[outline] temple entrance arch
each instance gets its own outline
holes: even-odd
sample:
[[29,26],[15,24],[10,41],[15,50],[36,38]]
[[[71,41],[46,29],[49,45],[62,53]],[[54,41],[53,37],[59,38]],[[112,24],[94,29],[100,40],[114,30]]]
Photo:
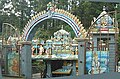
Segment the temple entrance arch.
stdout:
[[[79,20],[76,16],[64,10],[60,9],[53,9],[54,7],[52,8],[46,12],[47,11],[44,11],[40,12],[31,18],[25,26],[23,31],[22,38],[25,42],[23,42],[22,48],[23,52],[21,56],[22,61],[23,59],[22,64],[23,62],[22,67],[22,71],[23,69],[22,73],[26,76],[26,79],[30,79],[32,73],[31,68],[31,54],[32,52],[30,47],[31,45],[30,46],[29,41],[31,41],[34,36],[35,33],[39,27],[37,27],[37,24],[39,24],[44,21],[48,19],[55,19],[62,20],[62,21],[67,23],[73,30],[76,36],[77,37],[82,38],[86,38],[87,33],[83,26]],[[50,68],[47,68],[47,75],[50,76],[51,76],[51,73],[48,72],[51,72],[51,68],[50,70],[51,66],[50,63],[47,63],[47,66]],[[29,72],[29,73],[28,75],[27,69],[31,70]]]
[[70,26],[71,26],[71,27],[73,30],[76,36],[76,37],[85,38],[87,34],[86,30],[84,28],[81,23],[81,21],[79,21],[79,19],[74,15],[64,10],[60,9],[56,9],[54,10],[50,10],[46,12],[47,11],[44,11],[40,12],[31,18],[28,22],[24,28],[22,36],[24,40],[28,41],[32,40],[33,37],[36,31],[37,28],[39,28],[35,26],[45,20],[50,19],[56,19],[61,20],[65,22]]

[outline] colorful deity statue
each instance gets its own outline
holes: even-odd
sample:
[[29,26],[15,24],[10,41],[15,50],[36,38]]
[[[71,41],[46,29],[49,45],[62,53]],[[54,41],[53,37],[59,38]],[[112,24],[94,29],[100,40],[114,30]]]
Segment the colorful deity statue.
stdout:
[[35,50],[33,45],[31,49],[32,51],[32,55],[34,55],[34,50]]
[[103,12],[96,18],[98,19],[96,23],[96,27],[99,28],[113,28],[114,27],[113,24],[114,21],[108,14],[105,10],[105,7],[103,7]]
[[39,55],[42,55],[43,51],[44,53],[44,49],[42,45],[42,44],[40,44],[39,51]]
[[95,52],[93,52],[93,60],[92,65],[92,69],[91,73],[94,74],[99,73],[100,69],[100,63],[98,59],[98,54]]
[[48,55],[51,55],[51,48],[49,48],[44,52]]

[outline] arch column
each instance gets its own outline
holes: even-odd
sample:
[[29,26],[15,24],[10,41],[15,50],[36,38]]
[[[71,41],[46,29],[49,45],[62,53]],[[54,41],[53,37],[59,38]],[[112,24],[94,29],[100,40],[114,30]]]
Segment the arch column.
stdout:
[[28,41],[32,40],[32,38],[34,35],[36,30],[34,29],[39,28],[35,26],[45,20],[50,19],[57,19],[63,21],[69,25],[73,30],[77,38],[78,37],[82,37],[80,38],[84,37],[83,32],[85,35],[86,31],[81,23],[81,21],[79,21],[79,19],[74,15],[66,11],[60,9],[56,9],[55,12],[50,13],[48,12],[41,12],[31,18],[25,26],[24,30],[23,31],[23,35],[22,36],[24,40]]
[[23,41],[19,43],[22,45],[21,51],[22,49],[21,54],[21,71],[22,75],[26,78],[24,79],[32,79],[32,64],[31,57],[32,53],[31,46],[31,42],[29,41]]
[[79,33],[78,25],[73,21],[75,20],[72,20],[64,15],[62,15],[54,13],[54,15],[50,16],[52,17],[47,16],[49,14],[46,14],[46,16],[44,14],[44,17],[42,18],[38,17],[40,18],[38,19],[33,20],[30,24],[29,22],[29,26],[27,26],[31,28],[27,28],[29,29],[25,31],[24,34],[24,38],[25,40],[30,41],[31,39],[34,34],[30,34],[36,32],[32,29],[36,28],[36,26],[39,22],[40,23],[45,20],[50,19],[57,19],[63,21],[69,25],[73,30],[77,38],[78,36],[78,31]]
[[86,60],[86,46],[87,38],[76,38],[75,40],[79,41],[78,42],[78,73],[79,77],[80,75],[84,75],[85,74]]

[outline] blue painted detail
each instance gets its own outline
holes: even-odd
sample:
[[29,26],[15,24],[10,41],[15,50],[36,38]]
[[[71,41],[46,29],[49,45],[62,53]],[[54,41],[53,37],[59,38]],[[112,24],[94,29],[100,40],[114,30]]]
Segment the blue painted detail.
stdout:
[[73,30],[76,29],[76,33],[75,31],[76,36],[77,36],[80,29],[79,30],[77,24],[75,24],[75,22],[69,18],[65,16],[54,15],[56,16],[51,17],[54,18],[55,17],[61,20],[63,20],[71,26]]
[[[40,22],[46,19],[45,18],[44,16],[44,19],[40,20],[41,21],[35,22],[37,23],[33,25],[33,27],[29,30],[28,35],[31,31],[35,26],[36,25]],[[77,33],[72,26],[73,25],[69,23],[69,24],[72,28],[74,31],[77,37]],[[68,23],[65,19],[64,21]],[[46,17],[47,20],[49,18],[47,17]],[[56,19],[59,19],[57,16]],[[61,20],[63,20],[62,18]],[[27,36],[27,38],[28,38],[28,37]]]
[[39,23],[47,19],[52,18],[61,20],[65,22],[70,25],[75,33],[75,34],[78,38],[78,34],[80,29],[76,23],[73,21],[75,20],[73,20],[67,16],[63,14],[56,13],[54,12],[53,14],[49,16],[48,13],[44,14],[43,15],[36,18],[35,20],[31,21],[31,24],[30,22],[29,27],[24,34],[24,36],[25,40],[29,40],[29,36],[34,27]]
[[26,34],[24,35],[26,40],[28,40],[28,36],[33,28],[39,23],[49,18],[45,18],[49,16],[46,15],[43,15],[38,18],[40,19],[36,18],[39,20],[35,21],[37,20],[33,20],[29,25],[29,26],[28,30],[24,33]]
[[[91,71],[91,69],[96,68],[97,65],[100,67],[101,73],[106,72],[108,72],[109,68],[108,69],[109,56],[109,52],[107,51],[96,51],[97,59],[98,57],[97,62],[99,63],[95,63],[94,59],[95,61],[95,56],[92,51],[87,51],[86,54],[86,67],[88,74],[92,74],[90,73]],[[97,74],[99,73],[95,73],[93,74]],[[95,64],[96,64],[96,65],[95,66]],[[102,70],[103,70],[103,71],[102,72]]]
[[[72,28],[75,33],[76,36],[78,36],[77,32],[78,34],[78,32],[72,23],[71,24],[69,23],[69,24]],[[56,18],[62,20],[64,20],[64,22],[68,23],[69,21],[65,20],[64,19],[64,18],[59,17],[61,18],[57,17],[53,17],[51,18]]]
[[65,14],[61,14],[55,13],[55,15],[60,15],[67,18],[68,19],[75,25],[76,25],[77,30],[81,30],[80,29],[76,23],[75,23],[73,19],[69,18],[70,17],[63,15]]
[[[96,24],[98,24],[96,25],[96,28],[103,28],[104,27],[104,28],[109,28],[110,29],[113,28],[113,21],[112,18],[108,14],[106,14],[108,12],[104,11],[98,16],[99,19],[97,20]],[[104,14],[106,14],[105,16]],[[104,16],[103,15],[104,15]],[[102,17],[101,17],[102,16]],[[101,17],[101,18],[100,18]]]

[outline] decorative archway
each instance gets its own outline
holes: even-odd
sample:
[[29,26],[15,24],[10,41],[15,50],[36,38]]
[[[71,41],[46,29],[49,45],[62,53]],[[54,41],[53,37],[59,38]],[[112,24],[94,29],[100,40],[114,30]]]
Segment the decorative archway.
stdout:
[[47,11],[49,12],[44,11],[40,12],[31,18],[28,22],[24,28],[22,36],[24,40],[28,41],[32,40],[33,37],[36,31],[36,29],[39,27],[36,27],[37,24],[42,22],[43,21],[51,18],[52,19],[57,19],[61,20],[65,22],[70,26],[71,26],[71,27],[73,30],[76,36],[76,37],[85,38],[87,34],[86,30],[84,28],[81,23],[81,21],[79,21],[79,19],[74,15],[64,10],[60,9],[56,9],[52,10]]

